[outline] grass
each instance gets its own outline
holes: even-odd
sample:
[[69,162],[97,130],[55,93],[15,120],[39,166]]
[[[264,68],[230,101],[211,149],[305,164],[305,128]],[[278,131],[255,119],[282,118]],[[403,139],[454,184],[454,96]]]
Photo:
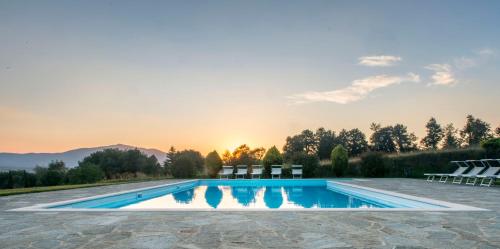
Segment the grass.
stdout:
[[167,179],[165,178],[149,178],[145,179],[138,179],[116,180],[109,180],[96,183],[86,184],[61,185],[55,186],[48,186],[34,187],[24,188],[4,189],[0,189],[0,196],[5,196],[22,194],[33,193],[45,192],[54,191],[74,189],[83,188],[112,185],[128,183],[141,182],[151,181],[158,180]]

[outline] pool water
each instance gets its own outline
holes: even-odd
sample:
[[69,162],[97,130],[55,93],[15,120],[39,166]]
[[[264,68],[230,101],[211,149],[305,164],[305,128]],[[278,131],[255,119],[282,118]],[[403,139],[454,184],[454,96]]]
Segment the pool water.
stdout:
[[249,209],[261,209],[266,208],[270,209],[325,208],[363,208],[384,207],[383,205],[372,202],[364,201],[358,198],[329,190],[323,186],[288,186],[284,187],[276,186],[257,187],[247,186],[212,186],[202,185],[191,189],[182,191],[177,193],[167,194],[163,196],[122,207],[124,209],[146,209],[167,208],[182,209],[184,208],[193,209],[221,208],[226,209],[242,208]]
[[407,208],[433,208],[440,207],[433,204],[411,200],[341,184],[322,179],[294,180],[267,180],[195,180],[145,189],[136,190],[118,194],[55,205],[47,208],[80,209],[111,209],[134,210],[263,210],[276,210],[325,209],[332,208],[336,209]]

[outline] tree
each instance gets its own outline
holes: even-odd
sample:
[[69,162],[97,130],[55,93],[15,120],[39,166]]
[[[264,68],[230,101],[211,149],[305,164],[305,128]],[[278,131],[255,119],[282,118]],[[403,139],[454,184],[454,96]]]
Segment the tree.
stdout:
[[492,139],[485,140],[481,142],[481,147],[485,149],[486,151],[487,156],[490,157],[494,158],[500,156],[500,138],[490,138]]
[[348,151],[348,155],[353,156],[357,156],[367,151],[368,147],[368,142],[366,141],[366,137],[364,133],[359,130],[360,129],[355,128],[348,131],[344,129],[340,132],[337,138],[338,143],[342,145]]
[[500,137],[500,126],[495,129],[495,134],[496,132],[497,137]]
[[262,162],[264,166],[264,176],[269,177],[270,177],[271,169],[271,165],[279,165],[283,164],[283,158],[276,146],[273,146],[266,152],[262,160]]
[[[200,152],[194,150],[188,149],[189,150],[177,151],[170,156],[171,160],[171,166],[170,170],[172,175],[177,178],[189,178],[201,173],[202,174],[204,173],[205,167],[204,169],[205,160]],[[186,173],[179,172],[183,169],[182,163],[177,163],[177,161],[182,158],[182,162],[189,160],[189,164],[186,167]],[[192,165],[193,169],[190,168]],[[174,165],[176,167],[174,170]]]
[[98,165],[102,170],[108,179],[136,176],[138,172],[150,175],[157,175],[161,171],[161,167],[155,156],[148,156],[137,149],[129,150],[106,149],[104,150],[95,152],[83,159],[81,163],[88,163]]
[[34,169],[35,174],[36,178],[36,185],[41,186],[46,186],[48,185],[47,178],[47,173],[48,169],[45,167],[40,166],[36,166]]
[[337,144],[335,136],[335,132],[334,132],[330,130],[325,130],[324,128],[320,128],[316,131],[315,135],[317,143],[317,154],[320,159],[325,159],[329,158],[332,150],[335,146]]
[[291,137],[290,136],[286,138],[286,142],[283,148],[285,159],[288,160],[292,157],[291,156],[298,152],[303,152],[307,154],[315,154],[318,148],[318,144],[316,138],[314,134],[311,130],[304,130],[298,135]]
[[191,178],[195,176],[196,176],[197,168],[198,168],[196,164],[197,164],[196,159],[192,157],[193,156],[187,153],[183,153],[178,155],[177,155],[175,159],[172,163],[172,175],[176,178]]
[[338,145],[332,150],[331,155],[331,160],[332,168],[334,172],[337,177],[343,176],[347,170],[348,164],[348,153],[346,149],[341,145]]
[[443,138],[444,136],[444,132],[440,125],[439,125],[434,117],[431,117],[429,121],[428,121],[426,125],[426,129],[427,135],[421,140],[421,144],[426,148],[428,149],[432,149],[436,150],[437,149],[440,142]]
[[207,155],[205,159],[205,164],[207,168],[207,173],[211,178],[215,178],[222,167],[223,163],[222,160],[217,152],[217,151],[214,150]]
[[416,140],[417,140],[416,136],[412,133],[408,133],[407,128],[407,127],[401,124],[397,124],[392,127],[392,133],[393,139],[397,147],[397,151],[400,152],[406,152],[413,151],[417,149]]
[[145,160],[144,164],[139,168],[140,172],[142,172],[147,175],[153,176],[157,176],[161,174],[162,169],[160,164],[159,164],[157,159],[153,154],[146,159]]
[[258,161],[262,160],[263,156],[264,156],[266,151],[265,148],[261,147],[257,147],[259,148],[252,149],[250,152],[250,155],[257,161]]
[[264,154],[265,150],[264,148],[257,148],[252,150],[248,145],[244,144],[236,148],[233,152],[231,156],[231,164],[238,165],[245,165],[249,166],[253,164],[257,164],[260,163],[260,160]]
[[460,142],[458,137],[457,136],[458,131],[454,127],[452,123],[446,125],[444,129],[443,145],[442,146],[443,149],[455,149],[460,147]]
[[63,161],[51,161],[53,162],[49,163],[48,168],[46,175],[46,182],[48,186],[59,185],[64,184],[67,170]]
[[69,170],[67,175],[69,183],[74,184],[79,184],[94,183],[104,179],[105,176],[104,173],[99,166],[91,163],[80,163],[78,167]]
[[392,126],[382,127],[378,124],[372,123],[371,128],[370,128],[373,132],[373,133],[370,138],[370,141],[372,145],[372,150],[377,151],[390,153],[398,151],[397,150],[397,148],[393,138],[393,128]]
[[229,150],[225,150],[223,154],[222,159],[224,165],[231,165],[232,157],[231,152]]
[[310,177],[314,177],[314,174],[319,165],[319,159],[317,155],[315,154],[308,154],[305,152],[298,152],[293,155],[291,159],[292,164],[302,165],[303,167],[303,176],[306,178]]
[[315,154],[317,151],[317,143],[316,138],[313,132],[312,131],[307,129],[308,130],[304,130],[301,134],[301,136],[303,140],[304,145],[304,149],[307,154]]
[[166,160],[165,158],[164,164],[165,174],[167,175],[171,175],[171,168],[173,161],[174,160],[177,152],[176,150],[172,145],[166,155]]
[[463,141],[467,146],[471,146],[478,145],[481,141],[491,137],[490,130],[490,125],[482,120],[474,118],[472,115],[468,115],[466,123],[464,127],[460,132],[461,138],[462,136]]

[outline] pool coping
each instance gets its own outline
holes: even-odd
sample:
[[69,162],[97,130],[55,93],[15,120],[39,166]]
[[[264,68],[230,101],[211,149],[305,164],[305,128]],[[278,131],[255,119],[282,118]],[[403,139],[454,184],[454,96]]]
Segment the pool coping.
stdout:
[[[43,203],[30,206],[6,210],[9,212],[173,212],[260,212],[264,211],[273,212],[323,212],[328,211],[343,212],[347,211],[364,212],[436,212],[463,211],[492,211],[487,209],[433,199],[405,194],[396,192],[367,187],[341,182],[331,179],[302,179],[305,180],[323,180],[337,184],[397,197],[426,203],[441,206],[441,208],[350,208],[330,208],[292,209],[275,209],[259,208],[247,209],[225,208],[213,209],[209,208],[197,209],[183,209],[179,208],[157,209],[121,209],[117,208],[113,209],[109,208],[47,208],[52,206],[56,206],[83,201],[140,191],[193,182],[211,179],[194,179],[179,182],[163,184],[153,186],[122,191],[99,195],[49,203]],[[281,180],[300,180],[298,179],[278,179]],[[258,180],[256,179],[237,179],[240,180]]]

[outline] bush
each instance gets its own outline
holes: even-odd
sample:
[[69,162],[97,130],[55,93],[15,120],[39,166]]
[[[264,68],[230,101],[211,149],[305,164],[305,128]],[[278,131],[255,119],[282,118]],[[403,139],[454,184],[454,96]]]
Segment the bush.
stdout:
[[264,177],[270,177],[271,169],[271,165],[279,165],[283,164],[283,158],[276,146],[272,146],[266,153],[262,160],[264,167],[264,171],[263,173]]
[[493,157],[500,155],[500,138],[492,138],[481,142],[481,146],[486,152],[486,156],[494,158]]
[[361,156],[361,172],[363,176],[368,177],[384,177],[385,175],[385,170],[386,172],[385,165],[384,156],[382,153],[378,152],[369,152]]
[[223,163],[217,151],[213,151],[208,154],[205,159],[205,164],[207,169],[207,173],[211,178],[215,178],[222,167]]
[[314,177],[317,169],[319,165],[319,159],[317,155],[305,154],[307,153],[301,152],[295,152],[291,157],[292,164],[302,165],[303,167],[303,177],[306,178],[310,177]]
[[348,167],[348,154],[346,149],[341,145],[338,145],[332,150],[331,155],[331,164],[333,171],[337,177],[343,176],[346,172]]

